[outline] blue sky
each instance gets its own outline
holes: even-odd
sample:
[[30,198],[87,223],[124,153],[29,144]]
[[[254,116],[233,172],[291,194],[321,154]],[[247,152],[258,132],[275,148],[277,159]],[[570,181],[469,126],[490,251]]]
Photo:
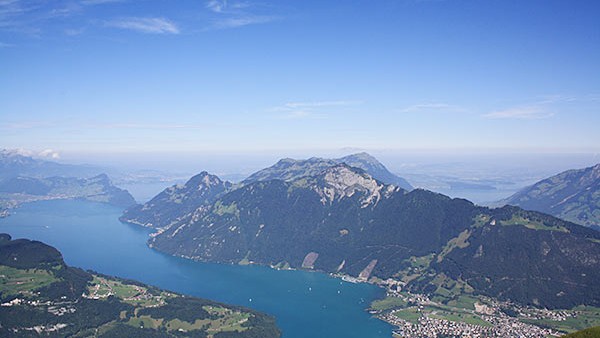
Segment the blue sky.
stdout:
[[373,150],[444,150],[600,152],[600,1],[502,0],[258,1],[77,0],[61,1],[0,0],[0,148],[53,149],[60,152],[117,153],[280,151],[317,151],[346,148]]

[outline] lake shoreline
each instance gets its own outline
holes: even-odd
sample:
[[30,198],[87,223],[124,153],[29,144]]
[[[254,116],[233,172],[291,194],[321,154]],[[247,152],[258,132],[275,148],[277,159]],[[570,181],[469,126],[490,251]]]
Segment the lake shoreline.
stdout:
[[372,301],[385,296],[385,291],[378,287],[364,283],[349,283],[324,273],[316,271],[277,269],[264,265],[253,264],[246,266],[193,261],[152,250],[147,244],[151,229],[118,221],[121,209],[99,203],[80,201],[42,201],[22,206],[17,213],[0,220],[0,232],[7,232],[15,238],[29,238],[46,242],[62,251],[67,264],[109,275],[133,279],[171,291],[225,303],[249,307],[276,317],[277,325],[283,330],[283,338],[319,337],[344,338],[360,337],[391,338],[392,326],[372,316],[366,310]]

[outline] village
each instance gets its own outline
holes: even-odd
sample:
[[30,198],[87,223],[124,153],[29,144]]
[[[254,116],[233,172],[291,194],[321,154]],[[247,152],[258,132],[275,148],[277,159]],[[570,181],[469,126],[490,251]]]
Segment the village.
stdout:
[[557,337],[563,334],[557,330],[527,323],[524,321],[548,321],[561,322],[577,316],[576,311],[556,311],[522,306],[506,301],[500,301],[486,297],[478,297],[472,308],[465,306],[453,308],[447,305],[439,303],[422,294],[416,294],[402,290],[403,283],[392,279],[377,283],[385,287],[388,301],[396,299],[396,303],[405,305],[383,310],[370,310],[376,317],[395,326],[394,337],[411,338],[434,337],[520,337],[524,338],[545,337]]

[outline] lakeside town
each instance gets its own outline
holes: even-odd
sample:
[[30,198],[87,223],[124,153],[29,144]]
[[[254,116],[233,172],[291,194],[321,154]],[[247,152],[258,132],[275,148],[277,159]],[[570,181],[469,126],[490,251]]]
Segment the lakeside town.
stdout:
[[[471,309],[467,306],[453,307],[434,301],[426,295],[403,291],[401,287],[403,283],[392,279],[377,282],[377,284],[386,288],[386,300],[392,304],[403,304],[384,309],[371,309],[371,314],[397,327],[394,331],[394,337],[402,338],[443,337],[518,337],[523,338],[546,337],[559,337],[565,333],[544,325],[534,325],[533,322],[563,322],[569,319],[574,319],[580,314],[576,310],[552,310],[523,306],[507,301],[499,301],[488,297],[478,296]],[[354,283],[359,279],[352,279]]]

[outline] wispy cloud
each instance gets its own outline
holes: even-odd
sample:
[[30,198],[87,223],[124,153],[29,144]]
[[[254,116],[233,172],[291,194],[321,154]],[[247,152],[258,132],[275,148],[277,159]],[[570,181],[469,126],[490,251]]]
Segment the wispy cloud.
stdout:
[[38,37],[44,30],[46,23],[52,20],[61,20],[82,12],[82,8],[79,3],[71,1],[47,1],[25,0],[0,0],[0,30],[3,30],[22,33]]
[[225,0],[211,0],[206,2],[206,8],[212,11],[217,13],[221,13],[225,11],[227,7],[227,1]]
[[363,103],[362,101],[315,101],[311,102],[291,102],[284,104],[284,107],[289,108],[312,108],[316,107],[339,106],[346,106],[357,105]]
[[254,24],[259,24],[271,22],[279,19],[278,17],[270,16],[253,16],[245,16],[228,18],[217,20],[214,22],[212,27],[218,29],[236,28]]
[[221,13],[238,11],[242,9],[248,8],[252,6],[249,2],[232,1],[222,0],[210,0],[206,2],[206,8],[216,13]]
[[[3,30],[22,33],[39,37],[47,30],[47,24],[52,21],[61,21],[61,25],[68,22],[64,20],[79,15],[85,14],[86,7],[128,1],[126,0],[72,0],[50,1],[28,0],[0,0],[0,30]],[[70,32],[65,32],[68,36]]]
[[336,110],[346,107],[358,105],[362,104],[362,101],[339,100],[335,101],[320,101],[298,102],[289,102],[279,106],[271,108],[270,111],[279,113],[278,118],[287,119],[304,119],[308,118],[317,119],[321,119],[326,118],[328,113],[335,109]]
[[110,124],[89,125],[86,127],[91,128],[116,129],[138,129],[161,130],[167,130],[190,129],[206,129],[210,127],[209,125],[201,124],[151,124],[129,123],[116,123]]
[[133,17],[123,18],[110,21],[106,23],[107,26],[112,27],[136,31],[138,32],[152,34],[179,34],[180,31],[176,24],[164,18]]
[[13,47],[14,45],[6,43],[0,42],[0,48],[4,48]]
[[60,154],[59,152],[52,149],[45,149],[37,154],[38,157],[53,159],[60,159]]
[[498,111],[491,112],[483,115],[483,117],[490,119],[526,119],[530,120],[537,119],[543,119],[551,117],[555,114],[547,110],[541,106],[523,106],[521,107],[516,107]]
[[220,0],[208,0],[205,5],[207,9],[215,14],[215,16],[212,20],[212,23],[208,29],[221,29],[236,28],[256,24],[262,24],[275,21],[280,19],[279,16],[267,14],[256,14],[256,6],[248,2]]
[[13,29],[23,24],[23,16],[27,13],[31,12],[37,9],[39,7],[32,4],[27,4],[20,0],[0,0],[0,28],[5,29]]
[[399,110],[402,113],[425,112],[462,112],[467,111],[463,108],[458,106],[445,103],[420,103],[422,104],[417,104],[406,107]]
[[522,104],[486,113],[480,116],[490,119],[512,119],[531,120],[551,118],[556,115],[567,113],[574,113],[586,111],[598,111],[598,106],[597,102],[600,102],[600,96],[596,93],[572,95],[549,95],[539,96],[529,103]]
[[513,107],[509,107],[505,109],[498,110],[483,114],[482,117],[490,119],[511,119],[532,120],[549,118],[553,116],[562,109],[566,109],[570,105],[572,105],[576,102],[589,101],[589,99],[585,97],[580,97],[568,95],[545,95],[539,97],[531,103],[519,105]]
[[55,159],[60,159],[60,153],[52,149],[47,149],[40,151],[36,151],[23,148],[17,148],[15,149],[0,149],[0,153],[25,156],[38,158]]
[[42,121],[25,121],[21,122],[14,122],[0,123],[0,130],[20,130],[49,129],[72,129],[87,130],[110,129],[120,129],[131,130],[135,129],[146,130],[163,130],[206,129],[214,127],[214,125],[206,124],[183,123],[179,124],[165,123],[137,123],[133,122],[103,123],[75,122],[61,122],[61,123]]
[[123,2],[125,0],[82,0],[80,3],[80,4],[89,6],[106,4],[111,3]]
[[4,122],[0,123],[0,130],[21,130],[25,129],[46,128],[53,127],[57,124],[44,121],[20,121],[14,122]]

